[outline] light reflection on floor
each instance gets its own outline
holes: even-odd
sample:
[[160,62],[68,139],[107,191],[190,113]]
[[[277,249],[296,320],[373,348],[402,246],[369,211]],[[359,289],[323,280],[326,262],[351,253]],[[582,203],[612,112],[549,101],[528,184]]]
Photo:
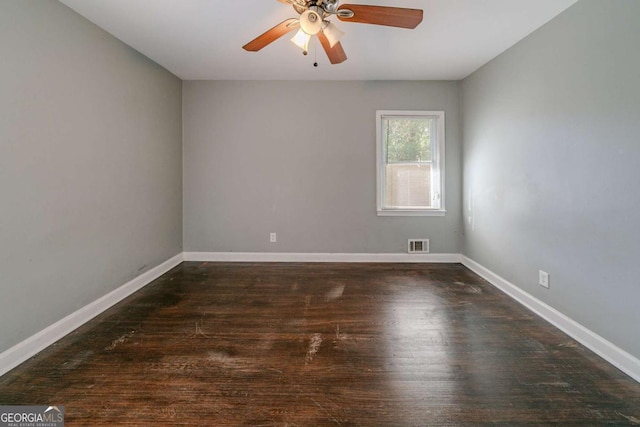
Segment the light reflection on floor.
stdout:
[[454,367],[452,363],[455,359],[455,351],[448,339],[450,332],[450,310],[433,289],[420,288],[417,284],[409,284],[402,285],[402,289],[394,293],[386,307],[386,343],[390,392],[398,403],[404,405],[409,413],[419,408],[424,412],[424,416],[433,419],[442,411],[450,412],[446,408],[453,404],[456,391],[454,377]]
[[[397,404],[403,405],[408,412],[422,411],[425,418],[432,421],[451,416],[451,412],[463,401],[470,399],[487,411],[499,410],[495,402],[496,395],[503,396],[507,406],[515,389],[529,378],[527,363],[550,358],[542,345],[531,339],[527,341],[527,348],[512,348],[507,344],[513,340],[512,336],[521,332],[502,318],[495,318],[482,307],[472,302],[482,289],[461,283],[430,287],[421,287],[418,282],[405,279],[401,284],[396,283],[390,286],[391,293],[384,307],[385,325],[386,370],[389,390]],[[550,362],[551,370],[542,378],[536,372],[536,380],[544,385],[567,386]],[[511,355],[509,369],[501,369],[505,354]],[[459,296],[453,300],[448,293],[455,293]],[[476,354],[479,358],[469,358],[469,354]]]

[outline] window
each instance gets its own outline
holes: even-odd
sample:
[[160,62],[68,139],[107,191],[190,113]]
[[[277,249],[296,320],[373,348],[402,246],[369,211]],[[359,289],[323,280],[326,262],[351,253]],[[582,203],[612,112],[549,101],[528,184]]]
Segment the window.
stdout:
[[440,216],[445,214],[444,203],[444,111],[377,111],[377,206],[378,216]]

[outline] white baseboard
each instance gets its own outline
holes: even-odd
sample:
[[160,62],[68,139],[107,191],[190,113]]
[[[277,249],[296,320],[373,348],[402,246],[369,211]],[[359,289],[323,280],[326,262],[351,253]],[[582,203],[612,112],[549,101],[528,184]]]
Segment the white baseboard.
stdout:
[[461,263],[511,297],[576,340],[640,383],[640,360],[543,302],[534,297],[473,260],[461,254],[425,254],[363,253],[253,253],[217,252],[184,252],[173,257],[116,289],[21,342],[0,354],[0,375],[4,374],[74,330],[184,261],[235,262],[369,262],[400,263]]
[[116,289],[65,317],[0,354],[0,376],[4,374],[68,334],[101,313],[162,275],[183,261],[183,254],[181,253],[156,266]]
[[529,294],[475,261],[461,254],[462,264],[523,305],[586,347],[635,380],[640,382],[640,360],[557,310]]
[[258,252],[184,252],[184,261],[230,262],[328,262],[345,263],[349,262],[358,263],[376,262],[385,263],[460,263],[461,259],[459,254],[414,254],[392,253],[280,253]]

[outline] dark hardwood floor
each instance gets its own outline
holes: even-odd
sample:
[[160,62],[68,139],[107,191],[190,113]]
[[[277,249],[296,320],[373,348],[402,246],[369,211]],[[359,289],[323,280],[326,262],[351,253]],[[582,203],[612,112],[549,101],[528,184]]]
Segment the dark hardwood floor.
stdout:
[[119,425],[236,425],[269,426],[379,425],[383,426],[530,425],[640,425],[640,385],[458,264],[239,264],[186,262],[17,368],[0,378],[0,404],[65,404],[66,425],[114,426]]

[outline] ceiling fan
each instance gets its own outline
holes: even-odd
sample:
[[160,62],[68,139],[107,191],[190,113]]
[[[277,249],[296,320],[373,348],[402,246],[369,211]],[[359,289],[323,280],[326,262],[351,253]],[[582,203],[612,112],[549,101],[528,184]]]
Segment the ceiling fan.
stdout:
[[295,29],[299,29],[291,41],[301,48],[306,56],[311,37],[316,35],[332,64],[339,64],[348,59],[339,40],[344,33],[327,19],[334,15],[341,21],[371,24],[411,29],[416,28],[423,20],[423,10],[405,8],[347,4],[339,5],[339,0],[277,0],[290,5],[301,17],[287,19],[243,46],[244,50],[256,52]]

